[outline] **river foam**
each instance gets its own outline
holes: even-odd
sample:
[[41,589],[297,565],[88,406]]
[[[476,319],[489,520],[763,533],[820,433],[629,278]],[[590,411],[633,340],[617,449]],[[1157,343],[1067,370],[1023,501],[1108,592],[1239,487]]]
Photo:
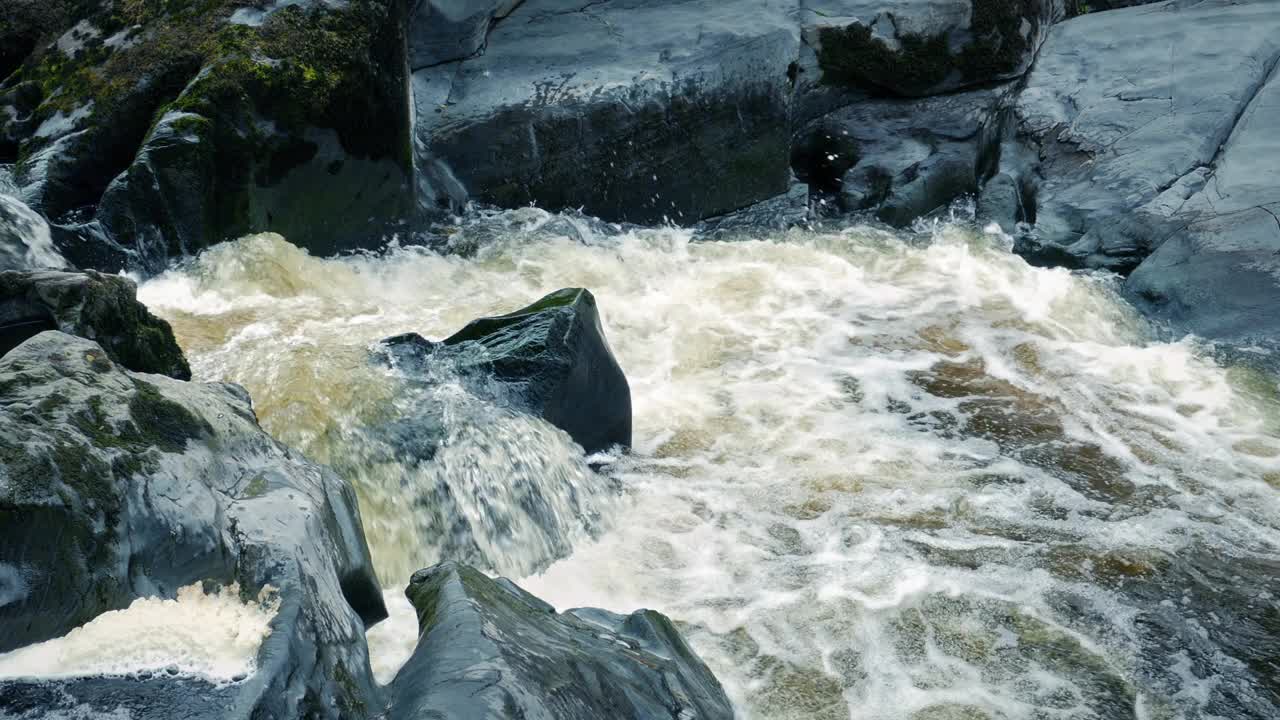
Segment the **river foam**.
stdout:
[[[1280,551],[1280,400],[1274,379],[1248,369],[1221,367],[1194,338],[1165,343],[1123,300],[1112,277],[1030,267],[1007,250],[1007,238],[958,223],[939,223],[909,234],[862,227],[830,232],[793,231],[768,240],[700,243],[679,229],[622,230],[529,209],[502,214],[481,229],[461,227],[454,240],[471,258],[405,248],[374,256],[320,261],[270,235],[241,239],[142,286],[142,300],[172,322],[198,377],[244,383],[271,433],[338,467],[356,484],[379,571],[397,608],[369,637],[379,678],[388,680],[412,648],[416,619],[399,594],[410,570],[450,552],[422,522],[422,486],[444,483],[462,497],[457,510],[491,566],[560,608],[594,605],[622,611],[651,606],[676,618],[746,718],[1196,718],[1258,700],[1257,676],[1242,674],[1231,626],[1263,622],[1280,608],[1268,567]],[[599,474],[586,466],[563,434],[537,423],[490,435],[465,412],[452,424],[459,461],[411,466],[343,462],[397,398],[397,386],[365,362],[371,342],[404,331],[442,338],[475,317],[518,307],[567,285],[591,288],[633,393],[635,449]],[[546,477],[559,511],[522,523],[484,520],[519,511],[522,488]],[[1182,631],[1203,631],[1204,646],[1174,642]]]
[[205,593],[200,583],[180,588],[174,599],[139,598],[122,610],[108,611],[63,636],[0,655],[0,679],[27,678],[47,679],[163,673],[172,676],[192,676],[216,683],[242,680],[256,671],[257,653],[270,628],[277,607],[272,601],[245,602],[240,599],[238,586],[232,585],[213,593]]

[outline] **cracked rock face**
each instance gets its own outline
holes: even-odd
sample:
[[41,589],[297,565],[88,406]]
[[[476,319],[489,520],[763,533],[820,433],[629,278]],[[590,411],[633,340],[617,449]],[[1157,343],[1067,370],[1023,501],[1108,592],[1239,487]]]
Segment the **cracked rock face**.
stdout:
[[1064,262],[1129,272],[1183,222],[1176,217],[1215,171],[1223,148],[1250,102],[1266,83],[1280,55],[1280,14],[1272,2],[1173,2],[1086,15],[1055,26],[1015,104],[1019,141],[1035,150],[1022,165],[1015,161],[1000,168],[1016,178],[1028,179],[1035,185],[1034,221],[1038,243]]
[[[686,223],[726,213],[788,191],[789,109],[792,79],[788,71],[798,54],[799,32],[792,3],[781,0],[603,0],[527,0],[492,25],[480,55],[414,72],[414,91],[420,189],[427,204],[454,208],[469,199],[509,207],[535,203],[550,210],[577,209],[610,221]],[[411,45],[431,29],[418,23],[410,27]]]
[[598,609],[577,609],[562,613],[504,579],[494,580],[469,567],[448,563],[417,572],[406,592],[418,613],[420,635],[416,651],[391,684],[391,717],[401,720],[496,720],[516,717],[551,720],[596,720],[600,718],[729,720],[734,713],[718,681],[685,643],[669,619],[657,612],[641,610],[626,617]]
[[352,489],[331,472],[272,440],[258,427],[247,394],[236,385],[191,383],[123,370],[96,343],[51,330],[33,337],[0,359],[0,567],[15,569],[24,582],[0,607],[0,652],[62,635],[102,613],[147,596],[172,597],[178,588],[196,582],[237,583],[248,598],[270,585],[281,602],[257,657],[257,671],[242,683],[215,688],[198,680],[127,677],[56,681],[0,681],[0,714],[76,712],[103,717],[122,707],[141,717],[162,717],[180,707],[185,718],[360,717],[377,711],[376,692],[368,671],[364,628],[386,617]]
[[1157,317],[1167,319],[1202,336],[1229,341],[1237,345],[1257,345],[1280,350],[1280,228],[1280,85],[1274,69],[1270,78],[1248,105],[1222,149],[1212,171],[1197,179],[1196,190],[1178,207],[1170,236],[1130,276],[1126,285],[1138,303]]
[[1237,345],[1270,344],[1280,329],[1274,309],[1280,301],[1280,177],[1277,170],[1278,103],[1277,66],[1280,62],[1280,13],[1270,1],[1173,1],[1080,16],[1055,27],[1016,101],[1013,137],[1004,143],[998,179],[984,191],[984,212],[1007,228],[1017,219],[1035,225],[1030,235],[1020,238],[1017,250],[1036,263],[1107,269],[1131,275],[1125,286],[1138,305],[1175,328]]

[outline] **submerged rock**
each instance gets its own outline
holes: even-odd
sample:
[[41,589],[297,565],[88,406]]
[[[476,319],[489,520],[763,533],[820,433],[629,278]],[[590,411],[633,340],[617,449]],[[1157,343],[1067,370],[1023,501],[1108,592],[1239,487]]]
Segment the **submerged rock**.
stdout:
[[626,617],[602,610],[578,609],[562,613],[504,579],[494,580],[466,566],[443,564],[416,573],[406,592],[419,617],[419,640],[416,651],[391,684],[390,718],[409,720],[497,719],[514,717],[595,720],[600,718],[668,720],[674,718],[708,720],[733,718],[733,711],[718,681],[683,640],[669,618],[644,609]]
[[82,273],[44,271],[30,273],[0,272],[0,357],[41,331],[55,329],[98,342],[110,359],[133,371],[165,375],[182,380],[190,379],[191,371],[168,323],[154,316],[136,298],[137,287],[130,279],[90,271]]
[[139,717],[172,717],[163,713],[181,707],[185,717],[361,717],[378,712],[376,691],[369,673],[364,630],[387,615],[372,567],[353,490],[330,471],[272,440],[259,428],[246,392],[235,385],[191,383],[124,370],[96,343],[54,331],[36,335],[0,359],[0,568],[12,569],[21,582],[7,584],[0,610],[0,652],[60,636],[107,611],[124,607],[139,597],[173,597],[178,588],[200,581],[239,586],[245,599],[264,592],[277,598],[279,607],[256,657],[257,671],[241,682],[206,696],[209,682],[190,678],[162,681],[127,677],[74,680],[7,680],[0,683],[0,712],[39,717],[60,713],[105,717],[121,706],[136,709]]
[[589,454],[618,445],[629,447],[632,439],[631,399],[629,385],[605,338],[594,297],[585,289],[569,288],[554,292],[525,308],[505,315],[474,320],[460,331],[436,344],[413,333],[385,339],[384,344],[392,364],[409,375],[420,373],[427,363],[455,362],[463,373],[494,378],[502,396],[493,398],[540,417],[567,432]]

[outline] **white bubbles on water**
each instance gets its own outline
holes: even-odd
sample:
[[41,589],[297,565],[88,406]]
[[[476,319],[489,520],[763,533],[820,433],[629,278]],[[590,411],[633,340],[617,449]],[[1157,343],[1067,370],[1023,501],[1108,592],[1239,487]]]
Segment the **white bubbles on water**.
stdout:
[[[491,557],[559,556],[569,542],[573,554],[520,583],[559,607],[655,608],[677,619],[746,718],[1040,718],[1199,717],[1246,690],[1228,662],[1203,654],[1187,669],[1214,691],[1197,692],[1177,671],[1177,654],[1136,619],[1193,573],[1185,557],[1244,564],[1280,553],[1280,397],[1273,379],[1243,368],[1220,368],[1196,341],[1162,342],[1120,296],[1114,278],[1026,266],[1000,236],[942,222],[913,235],[862,227],[830,232],[793,231],[771,240],[700,243],[678,228],[624,231],[531,210],[501,214],[496,225],[462,228],[451,242],[472,254],[466,259],[406,248],[378,256],[319,261],[267,235],[220,246],[192,266],[142,286],[142,299],[172,322],[200,377],[246,383],[269,431],[339,466],[344,434],[393,404],[398,387],[365,362],[369,343],[407,330],[439,338],[476,317],[517,308],[559,287],[588,287],[599,301],[610,343],[632,386],[635,452],[612,463],[609,480],[590,473],[561,434],[528,418],[489,425],[464,416],[448,427],[466,439],[418,480],[395,466],[382,477],[354,474],[378,564],[401,572],[430,558],[411,553],[425,539],[400,486],[446,485],[465,500],[449,513],[470,523],[485,516],[476,507],[519,506],[527,488],[551,477],[558,533],[522,530],[484,548]],[[391,676],[417,635],[412,612],[404,608],[371,635],[380,679]],[[1190,602],[1170,610],[1170,627],[1186,627],[1209,609]],[[1235,608],[1238,613],[1275,611],[1274,593]]]
[[66,635],[0,655],[0,678],[63,678],[130,675],[140,673],[162,673],[173,676],[191,676],[217,683],[244,679],[255,672],[259,647],[271,631],[270,624],[277,610],[277,602],[264,598],[244,603],[235,584],[207,594],[198,583],[179,589],[175,599],[139,598],[122,610],[108,611]]

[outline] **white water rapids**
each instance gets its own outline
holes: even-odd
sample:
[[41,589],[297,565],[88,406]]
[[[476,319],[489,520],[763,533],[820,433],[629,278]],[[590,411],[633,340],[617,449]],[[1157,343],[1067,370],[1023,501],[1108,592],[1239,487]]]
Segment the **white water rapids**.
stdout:
[[[377,565],[398,612],[369,636],[379,676],[387,680],[414,645],[416,622],[399,594],[410,573],[457,549],[559,607],[653,608],[672,616],[723,683],[742,718],[969,720],[984,718],[1194,718],[1247,712],[1265,694],[1226,646],[1247,617],[1273,645],[1280,627],[1273,563],[1280,549],[1280,400],[1274,380],[1250,369],[1221,367],[1196,342],[1161,342],[1103,277],[1030,267],[1006,250],[1005,238],[951,223],[914,236],[859,227],[827,234],[795,230],[767,241],[697,243],[678,228],[602,233],[580,219],[521,209],[459,231],[454,244],[474,250],[470,258],[405,247],[367,258],[315,259],[272,235],[225,244],[141,286],[141,299],[173,324],[198,379],[238,381],[250,390],[265,428],[354,481]],[[514,310],[557,288],[585,286],[597,297],[610,343],[632,386],[635,450],[593,472],[564,434],[536,420],[480,404],[445,382],[447,438],[432,460],[406,464],[377,447],[381,423],[415,403],[366,358],[373,342],[406,331],[441,338],[475,317]],[[1184,626],[1204,647],[1170,634]]]

